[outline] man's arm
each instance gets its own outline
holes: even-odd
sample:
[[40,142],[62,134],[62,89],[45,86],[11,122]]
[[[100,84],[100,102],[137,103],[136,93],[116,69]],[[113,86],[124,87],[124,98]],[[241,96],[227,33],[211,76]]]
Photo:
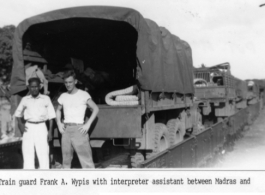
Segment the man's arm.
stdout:
[[62,110],[63,106],[59,104],[56,111],[56,119],[58,128],[60,132],[60,133],[64,133],[65,128],[63,123],[61,122]]
[[22,118],[21,117],[17,117],[18,123],[18,127],[22,135],[23,135],[24,132],[26,132],[25,123],[26,121]]
[[26,133],[25,121],[23,117],[25,108],[26,108],[25,103],[25,101],[23,97],[19,104],[14,114],[14,119],[17,118],[18,122],[18,127],[22,135],[25,131]]
[[82,132],[80,133],[86,134],[88,131],[92,123],[96,117],[99,111],[99,109],[97,105],[96,105],[92,99],[88,99],[90,100],[87,100],[87,105],[92,111],[92,113],[90,117],[84,125],[79,128],[79,130]]
[[48,112],[49,125],[48,130],[48,141],[51,141],[52,139],[53,122],[53,119],[56,118],[56,114],[52,103],[49,97],[47,96],[46,96],[48,104],[47,110]]

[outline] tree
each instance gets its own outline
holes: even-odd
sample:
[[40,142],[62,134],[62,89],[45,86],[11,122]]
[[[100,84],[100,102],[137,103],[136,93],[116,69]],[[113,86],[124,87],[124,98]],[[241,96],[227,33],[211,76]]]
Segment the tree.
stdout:
[[[15,30],[15,26],[13,25],[10,25],[0,28],[0,74],[3,72],[5,72],[5,77],[8,79],[11,72],[13,60],[12,57],[12,44]],[[3,75],[0,75],[1,77]]]

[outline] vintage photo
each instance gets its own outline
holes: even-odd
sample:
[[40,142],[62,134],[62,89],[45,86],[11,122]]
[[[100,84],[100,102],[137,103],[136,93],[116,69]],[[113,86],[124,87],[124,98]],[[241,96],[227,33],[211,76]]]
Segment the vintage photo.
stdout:
[[[22,2],[13,0],[1,5],[0,32],[0,167],[3,171],[25,170],[74,171],[133,170],[138,171],[150,169],[158,171],[165,170],[264,170],[265,157],[263,153],[265,146],[265,122],[264,99],[265,77],[263,73],[265,40],[265,0],[233,0],[229,1],[215,0],[163,0],[124,1],[118,0],[39,1],[27,0]],[[251,185],[251,177],[243,178],[221,177],[213,180],[201,179],[152,179],[152,185],[210,184]],[[112,185],[148,185],[147,179],[125,181],[111,178]],[[41,185],[58,185],[56,180],[46,180],[42,178]],[[1,178],[2,184],[17,185],[11,180]],[[97,179],[95,183],[109,184],[110,181]],[[90,181],[84,178],[80,184],[88,186]],[[67,185],[65,181],[58,180],[61,185]],[[21,186],[27,184],[22,181]]]

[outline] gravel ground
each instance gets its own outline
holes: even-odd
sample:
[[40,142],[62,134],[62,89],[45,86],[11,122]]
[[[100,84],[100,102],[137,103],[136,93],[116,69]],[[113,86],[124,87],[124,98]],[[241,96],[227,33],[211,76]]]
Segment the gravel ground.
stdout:
[[265,109],[263,109],[259,116],[249,128],[250,129],[243,133],[243,137],[236,141],[234,147],[233,151],[226,153],[221,160],[212,167],[217,168],[221,168],[251,170],[265,170]]

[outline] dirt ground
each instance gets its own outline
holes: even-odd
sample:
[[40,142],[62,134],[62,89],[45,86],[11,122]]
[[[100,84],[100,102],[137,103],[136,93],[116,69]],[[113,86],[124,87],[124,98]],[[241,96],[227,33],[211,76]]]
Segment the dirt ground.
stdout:
[[265,170],[265,109],[263,109],[258,117],[250,127],[248,131],[243,132],[243,137],[237,140],[232,151],[230,152],[224,152],[223,158],[219,160],[214,166],[214,168],[221,168],[251,170]]

